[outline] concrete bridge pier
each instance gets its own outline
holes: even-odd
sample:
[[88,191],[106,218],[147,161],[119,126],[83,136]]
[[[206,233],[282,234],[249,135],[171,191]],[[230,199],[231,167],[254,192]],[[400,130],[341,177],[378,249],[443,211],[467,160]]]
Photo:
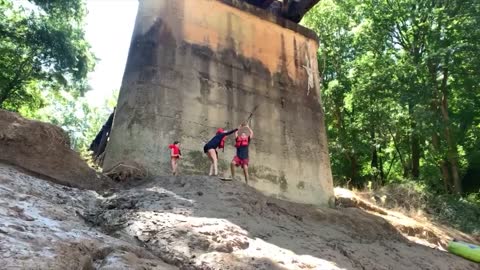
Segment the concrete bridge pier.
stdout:
[[[110,139],[106,152],[103,169],[107,170],[119,163],[135,162],[142,165],[153,175],[170,175],[168,145],[175,140],[181,141],[184,158],[181,162],[181,173],[186,174],[207,174],[209,165],[207,157],[203,154],[202,147],[214,134],[217,127],[233,128],[244,120],[254,108],[258,106],[252,122],[255,137],[250,148],[251,185],[268,195],[295,202],[325,205],[334,197],[323,112],[321,102],[317,63],[318,42],[314,33],[296,24],[277,17],[242,1],[227,0],[141,0]],[[228,138],[225,153],[220,152],[221,170],[226,171],[234,155],[233,138]]]

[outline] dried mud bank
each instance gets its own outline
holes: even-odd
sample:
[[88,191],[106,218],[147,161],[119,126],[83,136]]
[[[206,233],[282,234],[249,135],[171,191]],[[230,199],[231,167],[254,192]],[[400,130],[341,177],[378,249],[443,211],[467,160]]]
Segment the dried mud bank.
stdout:
[[393,226],[383,218],[357,208],[333,209],[322,209],[275,200],[267,197],[240,182],[221,182],[214,178],[200,177],[157,178],[153,181],[140,183],[116,192],[99,193],[60,186],[26,174],[11,166],[0,164],[0,269],[479,269],[478,265],[456,257],[450,254],[409,241]]

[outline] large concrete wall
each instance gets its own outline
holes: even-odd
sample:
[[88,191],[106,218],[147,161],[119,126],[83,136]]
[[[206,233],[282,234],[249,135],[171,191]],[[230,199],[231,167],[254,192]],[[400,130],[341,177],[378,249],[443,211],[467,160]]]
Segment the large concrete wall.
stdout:
[[[250,147],[250,157],[253,186],[267,194],[291,201],[321,205],[327,204],[333,195],[332,180],[320,94],[316,56],[318,44],[313,33],[295,24],[277,18],[242,2],[233,0],[141,0],[111,136],[103,168],[108,169],[120,162],[134,161],[146,167],[152,175],[170,174],[168,144],[175,140],[181,140],[184,158],[180,166],[184,174],[207,174],[209,166],[207,157],[203,154],[202,147],[214,134],[217,127],[233,128],[247,118],[250,112],[258,105],[252,124],[256,136]],[[225,171],[234,155],[233,136],[227,142],[225,153],[220,152],[221,168]]]

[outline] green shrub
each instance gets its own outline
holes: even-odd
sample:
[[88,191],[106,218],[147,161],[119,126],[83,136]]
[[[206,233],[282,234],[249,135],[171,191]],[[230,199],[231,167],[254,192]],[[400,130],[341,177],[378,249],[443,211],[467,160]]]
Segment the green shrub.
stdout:
[[430,197],[428,205],[428,212],[437,220],[441,222],[452,226],[466,233],[480,235],[480,193],[472,194],[466,197],[462,197],[454,195],[439,195]]
[[410,180],[404,180],[397,183],[389,184],[373,192],[377,198],[381,198],[377,203],[384,207],[391,209],[403,209],[406,213],[422,211],[430,215],[433,220],[452,227],[469,234],[480,235],[480,193],[473,193],[463,197],[458,195],[444,194],[435,191],[436,189],[428,185],[423,182]]

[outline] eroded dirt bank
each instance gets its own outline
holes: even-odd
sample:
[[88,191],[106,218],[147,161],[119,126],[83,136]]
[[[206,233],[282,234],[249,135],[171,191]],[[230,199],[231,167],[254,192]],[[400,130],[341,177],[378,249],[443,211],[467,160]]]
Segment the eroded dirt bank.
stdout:
[[464,260],[448,253],[409,241],[392,225],[383,218],[357,208],[327,209],[317,209],[309,206],[287,203],[266,197],[240,182],[221,182],[215,178],[199,177],[159,178],[116,192],[105,192],[100,194],[57,185],[26,174],[11,166],[0,164],[0,269],[278,269],[480,269],[478,265]]

